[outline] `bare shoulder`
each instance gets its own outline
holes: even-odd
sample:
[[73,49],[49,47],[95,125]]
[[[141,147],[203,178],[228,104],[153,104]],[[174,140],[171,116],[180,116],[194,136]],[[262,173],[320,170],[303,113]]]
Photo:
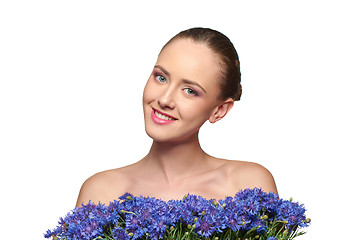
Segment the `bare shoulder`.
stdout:
[[277,193],[276,185],[273,177],[269,170],[259,164],[251,162],[239,161],[229,161],[229,165],[231,166],[229,173],[231,180],[235,185],[235,186],[239,186],[243,189],[248,188],[253,188],[257,187],[267,192],[272,192]]
[[131,175],[128,174],[126,167],[125,168],[121,168],[104,171],[95,174],[90,177],[84,182],[82,186],[77,200],[76,207],[80,207],[82,203],[86,204],[90,201],[96,203],[100,202],[106,204],[116,199],[121,195],[118,195],[127,191],[128,191],[131,180]]

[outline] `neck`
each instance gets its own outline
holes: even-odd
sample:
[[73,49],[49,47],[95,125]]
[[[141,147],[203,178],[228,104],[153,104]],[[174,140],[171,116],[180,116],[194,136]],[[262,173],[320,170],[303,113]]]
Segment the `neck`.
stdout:
[[183,178],[196,174],[199,169],[199,166],[205,166],[206,161],[208,156],[202,149],[199,142],[197,133],[193,137],[185,141],[179,142],[160,142],[154,141],[148,155],[144,159],[147,165],[147,169],[149,169],[154,175],[161,176],[169,183],[174,182]]

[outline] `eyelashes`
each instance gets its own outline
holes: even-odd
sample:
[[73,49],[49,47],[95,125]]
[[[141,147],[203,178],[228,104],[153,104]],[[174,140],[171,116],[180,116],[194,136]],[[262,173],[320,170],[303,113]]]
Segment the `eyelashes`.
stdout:
[[[190,87],[185,87],[182,89],[187,95],[192,96],[200,96],[199,92],[196,90]],[[160,83],[167,83],[167,81],[166,77],[164,77],[161,73],[155,72],[154,71],[153,75],[156,81]]]
[[166,76],[165,78],[163,75],[163,74],[156,71],[154,71],[153,74],[154,78],[159,82],[163,83],[167,82]]
[[189,95],[194,96],[199,96],[199,93],[193,89],[191,88],[186,88],[182,90]]
[[163,83],[165,83],[167,81],[165,77],[161,75],[155,75],[155,79],[160,82]]

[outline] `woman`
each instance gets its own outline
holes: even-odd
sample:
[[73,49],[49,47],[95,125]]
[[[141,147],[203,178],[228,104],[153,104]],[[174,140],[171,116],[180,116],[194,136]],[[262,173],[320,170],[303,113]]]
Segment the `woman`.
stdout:
[[159,55],[153,71],[150,76],[144,90],[143,97],[143,107],[146,133],[154,140],[149,152],[143,159],[131,165],[116,169],[98,173],[86,180],[81,188],[76,207],[90,200],[107,204],[127,192],[137,195],[156,197],[165,200],[180,199],[187,193],[200,195],[206,198],[222,199],[226,196],[232,196],[241,189],[259,187],[265,191],[277,193],[273,176],[263,167],[254,163],[228,160],[216,158],[205,153],[200,146],[198,137],[199,129],[207,120],[212,123],[219,121],[231,110],[235,101],[240,99],[241,93],[239,60],[234,46],[226,36],[214,30],[202,28],[193,28],[181,32],[174,37],[164,46]]

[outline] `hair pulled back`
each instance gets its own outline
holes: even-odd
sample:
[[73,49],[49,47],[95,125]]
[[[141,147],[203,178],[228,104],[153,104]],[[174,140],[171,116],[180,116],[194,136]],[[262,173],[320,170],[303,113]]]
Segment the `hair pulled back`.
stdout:
[[223,34],[215,30],[207,28],[192,28],[183,31],[179,33],[172,38],[164,45],[163,49],[173,41],[177,39],[181,39],[186,38],[190,39],[197,43],[205,44],[217,55],[219,59],[220,79],[220,86],[221,92],[219,97],[221,100],[225,100],[230,97],[236,101],[240,99],[242,92],[241,79],[240,64],[238,55],[236,50],[229,38]]

